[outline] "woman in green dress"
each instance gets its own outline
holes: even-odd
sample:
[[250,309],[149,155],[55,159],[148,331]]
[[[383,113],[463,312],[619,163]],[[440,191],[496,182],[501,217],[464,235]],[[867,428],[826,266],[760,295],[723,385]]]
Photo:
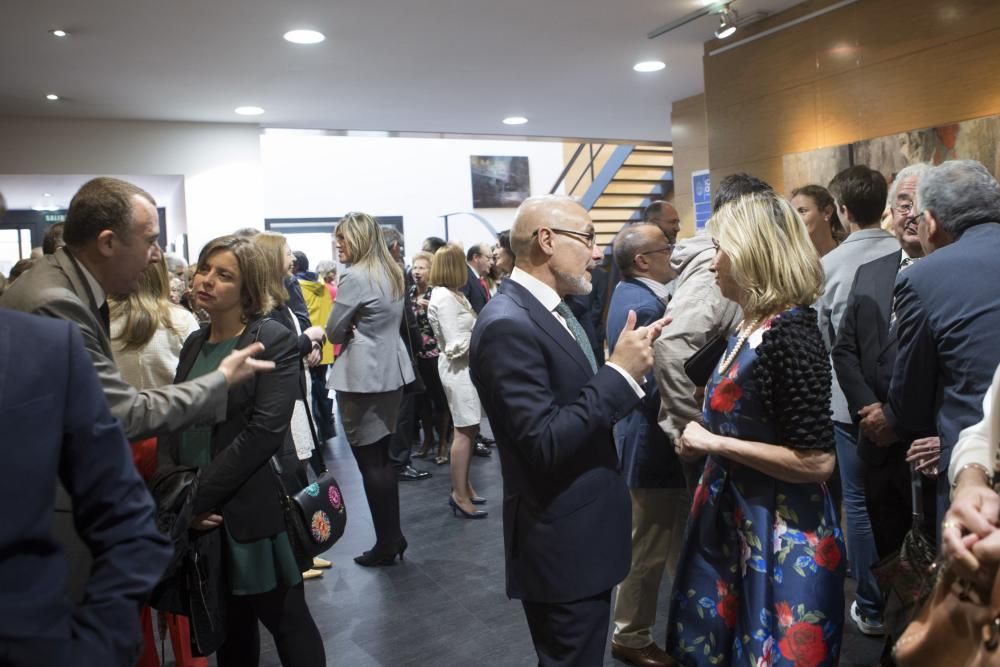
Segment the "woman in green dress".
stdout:
[[200,467],[200,482],[194,504],[193,530],[222,530],[223,560],[229,594],[225,603],[226,638],[218,653],[219,667],[251,667],[259,663],[258,620],[271,632],[283,666],[311,667],[325,664],[323,642],[306,604],[300,570],[285,530],[277,478],[268,460],[292,447],[289,424],[298,387],[298,352],[293,334],[281,323],[263,316],[274,308],[268,289],[270,265],[252,240],[226,235],[208,243],[200,254],[192,291],[198,307],[210,314],[211,323],[189,337],[181,350],[176,383],[214,372],[227,353],[260,342],[264,348],[257,358],[274,361],[275,369],[246,383],[230,388],[225,421],[214,426],[189,430],[172,437],[161,453],[166,462]]

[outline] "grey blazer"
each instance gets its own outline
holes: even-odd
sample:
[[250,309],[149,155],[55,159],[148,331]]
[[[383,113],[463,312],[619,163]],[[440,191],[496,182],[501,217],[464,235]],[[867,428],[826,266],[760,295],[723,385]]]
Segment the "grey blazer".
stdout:
[[[223,374],[219,371],[190,382],[139,391],[122,378],[115,363],[110,341],[101,322],[99,307],[79,263],[63,248],[56,253],[38,259],[32,268],[7,289],[0,298],[0,306],[74,322],[79,326],[87,350],[93,362],[113,415],[120,420],[129,439],[133,440],[174,431],[191,426],[219,422],[225,419],[228,392]],[[44,354],[45,350],[25,351]]]
[[[855,231],[837,247],[822,258],[822,266],[826,277],[824,293],[815,305],[820,330],[828,350],[833,349],[858,267],[864,264],[899,250],[899,244],[895,237],[880,228]],[[853,422],[846,399],[840,387],[836,374],[833,373],[831,403],[834,421],[848,424]]]
[[348,267],[340,273],[336,300],[326,327],[327,336],[332,343],[344,345],[332,368],[332,388],[338,391],[364,393],[377,393],[393,391],[415,380],[412,364],[402,339],[400,327],[403,315],[404,298],[392,299],[388,275],[370,276],[362,267]]

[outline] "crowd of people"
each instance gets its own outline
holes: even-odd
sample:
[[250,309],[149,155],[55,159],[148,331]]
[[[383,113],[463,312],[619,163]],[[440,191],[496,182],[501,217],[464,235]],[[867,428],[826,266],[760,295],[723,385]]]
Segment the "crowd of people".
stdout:
[[[315,266],[281,234],[245,228],[207,242],[192,265],[162,251],[154,198],[131,183],[107,177],[90,180],[74,195],[64,223],[49,228],[41,256],[19,262],[0,289],[0,414],[15,447],[0,494],[25,510],[0,535],[0,655],[16,664],[158,665],[150,609],[157,609],[170,633],[177,665],[256,665],[260,654],[259,623],[271,634],[283,666],[331,664],[307,602],[304,583],[331,563],[302,556],[286,521],[284,497],[325,474],[324,446],[341,432],[354,458],[372,519],[375,543],[353,560],[361,567],[383,567],[403,560],[408,544],[400,517],[399,483],[430,477],[417,460],[450,466],[450,513],[459,519],[487,519],[490,500],[502,515],[507,596],[521,601],[540,665],[601,665],[611,627],[611,655],[632,665],[837,665],[846,620],[891,647],[906,623],[890,616],[878,565],[901,549],[913,512],[956,576],[989,592],[1000,563],[1000,498],[992,488],[1000,457],[1000,263],[1000,184],[977,162],[911,165],[890,177],[864,165],[850,166],[826,185],[804,184],[785,197],[751,174],[732,174],[716,185],[708,228],[680,241],[681,217],[669,201],[653,201],[602,250],[588,212],[570,197],[529,197],[494,244],[460,245],[430,236],[406,266],[402,233],[363,212],[347,213],[331,239],[337,260]],[[494,444],[502,465],[503,499],[478,495],[470,466],[474,456],[491,456]],[[662,646],[652,633],[664,574],[672,585]],[[37,360],[16,352],[27,341],[48,351]],[[846,576],[857,581],[852,600],[845,597]],[[488,418],[495,442],[479,433]]]

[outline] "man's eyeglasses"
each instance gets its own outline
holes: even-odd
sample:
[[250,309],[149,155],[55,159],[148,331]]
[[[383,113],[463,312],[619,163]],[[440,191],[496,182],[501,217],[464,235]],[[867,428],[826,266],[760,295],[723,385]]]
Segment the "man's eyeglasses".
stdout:
[[894,212],[899,215],[909,217],[915,209],[915,204],[911,201],[902,201],[904,202],[899,202],[891,207]]
[[672,253],[675,245],[669,244],[666,247],[660,248],[652,250],[639,253],[640,255],[644,255],[660,253]]
[[[544,229],[548,229],[553,232],[561,234],[571,235],[578,238],[590,248],[593,249],[596,244],[596,232],[594,231],[583,232],[555,227],[544,227]],[[541,228],[536,230],[532,233],[532,237],[537,236]]]

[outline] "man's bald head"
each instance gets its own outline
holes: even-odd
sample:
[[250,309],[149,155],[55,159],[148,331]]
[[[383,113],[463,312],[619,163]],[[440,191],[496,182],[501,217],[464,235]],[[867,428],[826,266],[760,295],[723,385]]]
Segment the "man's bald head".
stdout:
[[516,257],[528,257],[531,253],[534,242],[534,234],[540,227],[560,227],[564,221],[576,221],[587,216],[586,210],[573,198],[562,195],[543,195],[526,199],[518,208],[510,235],[510,244]]

